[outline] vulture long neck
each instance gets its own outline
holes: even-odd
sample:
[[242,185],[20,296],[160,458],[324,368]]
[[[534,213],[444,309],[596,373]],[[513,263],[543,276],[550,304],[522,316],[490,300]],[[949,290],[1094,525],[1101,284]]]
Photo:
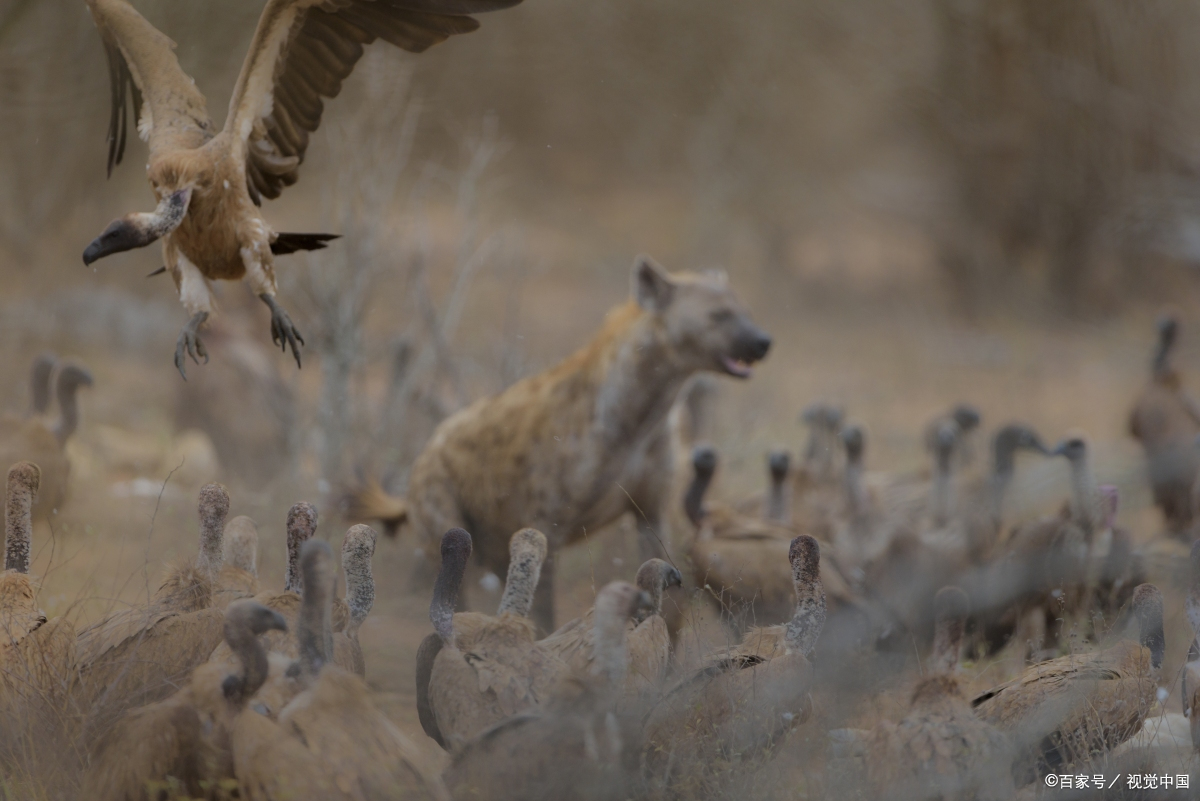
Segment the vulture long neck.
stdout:
[[303,597],[297,623],[297,637],[301,667],[308,676],[316,676],[320,669],[332,659],[333,650],[332,633],[332,604],[336,577],[331,551],[327,543],[320,540],[311,540],[302,548],[301,569],[303,581]]
[[43,354],[34,360],[31,372],[31,414],[36,415],[46,414],[49,409],[51,400],[51,380],[56,361],[53,356]]
[[60,375],[56,387],[56,394],[60,412],[60,417],[54,428],[54,433],[60,444],[65,443],[78,428],[79,422],[78,390],[80,383],[65,369]]
[[1070,509],[1072,516],[1083,528],[1089,539],[1101,528],[1102,522],[1099,510],[1099,492],[1091,471],[1088,458],[1086,454],[1070,461],[1071,496]]
[[229,496],[225,488],[218,484],[208,484],[201,488],[199,498],[198,511],[200,527],[200,545],[197,566],[211,578],[219,573],[223,564],[223,534],[230,503]]
[[935,525],[945,525],[950,519],[953,501],[953,488],[952,473],[954,449],[952,443],[939,442],[935,452],[935,463],[931,502],[932,516]]
[[786,524],[790,523],[791,509],[787,480],[789,469],[788,456],[786,452],[777,452],[770,455],[768,464],[769,472],[769,484],[766,508],[766,520]]
[[592,674],[600,679],[607,690],[616,691],[624,685],[629,660],[626,637],[627,623],[631,615],[631,591],[637,592],[635,588],[623,582],[616,582],[603,588],[597,597],[593,622],[593,663],[591,669]]
[[809,430],[803,453],[804,464],[806,468],[815,471],[819,466],[819,461],[825,451],[820,440],[817,425],[810,423],[808,427]]
[[847,461],[844,474],[844,486],[847,504],[852,516],[858,518],[866,514],[869,507],[864,477],[865,473],[863,455],[859,449],[855,452],[847,452]]
[[360,524],[353,527],[347,532],[342,549],[342,563],[346,578],[346,600],[350,613],[350,620],[346,633],[354,634],[372,610],[375,597],[375,584],[373,578],[371,562],[375,548],[376,536],[374,531],[367,526]]
[[224,624],[224,637],[231,650],[238,658],[242,667],[242,673],[240,679],[239,693],[242,700],[251,698],[265,683],[269,672],[269,664],[267,652],[261,641],[245,623],[228,617]]
[[10,468],[7,475],[7,494],[5,508],[5,570],[29,574],[32,528],[32,509],[40,483],[40,469],[32,463],[20,462]]
[[303,544],[315,534],[317,523],[317,512],[314,506],[307,502],[299,502],[290,508],[287,518],[287,564],[285,570],[285,583],[284,590],[300,594],[302,590],[302,580],[300,568],[300,552]]
[[997,534],[1002,526],[1004,503],[1015,474],[1016,457],[1019,450],[1024,449],[1042,454],[1044,456],[1049,454],[1037,434],[1023,425],[1009,424],[1001,428],[995,435],[992,442],[992,469],[987,483],[985,500],[987,513],[990,515]]
[[803,535],[792,540],[789,556],[791,562],[797,602],[793,616],[785,627],[785,641],[789,651],[809,657],[824,627],[826,616],[826,597],[819,571],[819,545],[810,537]]
[[934,640],[932,670],[941,673],[952,673],[956,667],[958,662],[958,655],[961,644],[963,628],[963,621],[959,620],[939,621]]
[[834,439],[836,435],[826,420],[814,420],[808,423],[809,432],[804,451],[804,466],[809,473],[823,479],[828,477],[833,469],[833,451],[835,444]]
[[228,557],[225,561],[257,578],[257,560],[258,540],[257,529],[254,523],[249,517],[239,516],[230,521],[226,526],[223,535],[223,541],[224,555]]
[[441,564],[435,585],[429,613],[431,622],[444,644],[449,647],[454,647],[453,617],[462,581],[471,552],[472,546],[470,535],[463,529],[450,529],[443,537],[441,545]]
[[547,546],[545,536],[533,529],[523,529],[513,536],[510,548],[510,560],[507,573],[505,588],[496,614],[512,614],[522,617],[527,617],[533,601],[543,562],[547,553]]
[[153,212],[137,212],[126,215],[124,219],[137,233],[142,244],[149,244],[170,233],[180,226],[187,212],[193,190],[190,188],[176,189],[161,199]]

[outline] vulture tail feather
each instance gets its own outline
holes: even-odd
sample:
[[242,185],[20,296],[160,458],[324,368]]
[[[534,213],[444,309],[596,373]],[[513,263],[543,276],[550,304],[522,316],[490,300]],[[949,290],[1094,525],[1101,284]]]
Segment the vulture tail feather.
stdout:
[[328,242],[341,237],[337,234],[309,233],[278,233],[276,239],[271,244],[271,250],[274,255],[281,255],[294,253],[301,250],[317,250],[325,248]]

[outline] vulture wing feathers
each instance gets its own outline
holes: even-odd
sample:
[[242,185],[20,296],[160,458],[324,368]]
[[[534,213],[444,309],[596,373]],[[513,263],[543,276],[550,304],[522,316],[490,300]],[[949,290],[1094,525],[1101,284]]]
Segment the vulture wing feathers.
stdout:
[[409,52],[419,53],[453,35],[471,32],[480,26],[469,14],[498,10],[516,5],[521,0],[269,0],[264,10],[233,93],[225,130],[245,143],[245,170],[251,198],[277,198],[283,188],[296,182],[298,168],[304,157],[310,136],[319,125],[323,111],[323,98],[335,98],[368,44],[380,38]]
[[193,79],[182,70],[174,53],[175,43],[155,28],[125,0],[87,0],[94,21],[100,33],[107,57],[111,87],[111,110],[108,134],[108,174],[122,160],[128,131],[128,113],[130,105],[139,117],[137,128],[139,135],[148,142],[151,153],[200,147],[216,133],[207,111],[205,98],[196,87]]

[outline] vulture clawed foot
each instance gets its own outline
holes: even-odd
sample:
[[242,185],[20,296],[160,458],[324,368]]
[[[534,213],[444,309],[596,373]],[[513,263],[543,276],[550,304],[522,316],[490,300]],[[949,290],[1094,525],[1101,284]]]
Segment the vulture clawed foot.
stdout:
[[276,301],[273,295],[262,293],[261,298],[271,310],[271,331],[273,343],[280,346],[285,354],[290,346],[296,361],[297,367],[301,369],[301,358],[298,347],[305,345],[303,338],[290,319],[289,315]]
[[182,377],[187,380],[185,368],[185,353],[190,356],[196,364],[200,364],[199,357],[204,358],[204,363],[208,363],[208,355],[205,347],[199,336],[198,329],[207,319],[209,315],[205,310],[196,313],[182,330],[177,340],[174,362]]

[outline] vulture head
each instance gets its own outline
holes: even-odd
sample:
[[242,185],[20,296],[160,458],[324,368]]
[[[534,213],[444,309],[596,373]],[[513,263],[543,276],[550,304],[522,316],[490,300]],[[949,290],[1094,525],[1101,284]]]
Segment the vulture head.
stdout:
[[128,214],[112,222],[83,252],[83,261],[86,266],[106,256],[146,246],[176,229],[184,219],[193,190],[187,188],[175,191],[163,198],[154,212],[148,213],[141,212]]

